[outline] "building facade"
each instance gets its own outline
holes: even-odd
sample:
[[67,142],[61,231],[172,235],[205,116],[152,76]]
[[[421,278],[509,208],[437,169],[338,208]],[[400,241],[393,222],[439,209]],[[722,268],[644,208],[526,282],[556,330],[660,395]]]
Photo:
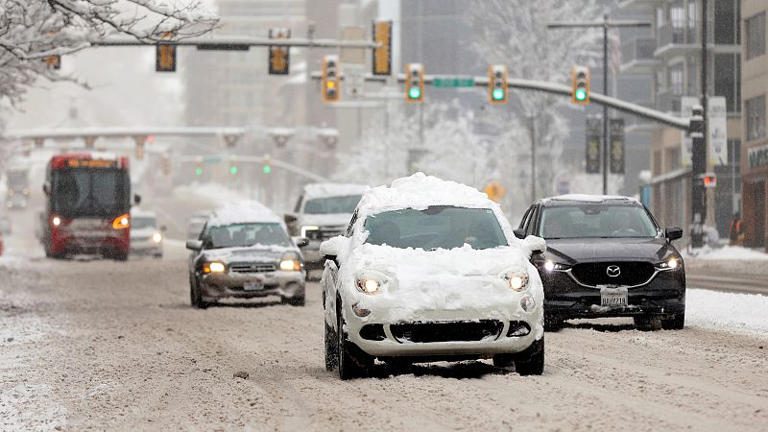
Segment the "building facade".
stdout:
[[[701,0],[628,0],[621,3],[621,8],[642,11],[653,24],[651,33],[624,40],[623,71],[651,76],[650,102],[656,109],[676,115],[688,115],[682,112],[684,97],[698,98],[701,93],[701,49],[702,25]],[[706,13],[708,30],[707,83],[707,95],[725,97],[727,133],[727,160],[711,163],[708,170],[716,172],[718,179],[717,187],[708,197],[714,204],[714,211],[709,213],[705,222],[717,228],[721,237],[726,236],[734,213],[739,210],[741,198],[740,157],[742,130],[741,107],[741,37],[740,24],[741,8],[738,0],[710,0]],[[683,133],[679,130],[646,122],[642,128],[650,133],[651,203],[653,211],[663,224],[687,227],[691,221],[690,204],[691,183],[690,156]]]
[[766,33],[766,17],[768,13],[768,3],[764,0],[741,0],[742,18],[741,28],[743,41],[742,49],[741,86],[743,105],[744,150],[741,156],[743,188],[743,222],[745,233],[745,245],[752,247],[768,247],[768,198],[768,124],[766,118],[766,100],[768,96],[768,55],[766,51],[768,40]]

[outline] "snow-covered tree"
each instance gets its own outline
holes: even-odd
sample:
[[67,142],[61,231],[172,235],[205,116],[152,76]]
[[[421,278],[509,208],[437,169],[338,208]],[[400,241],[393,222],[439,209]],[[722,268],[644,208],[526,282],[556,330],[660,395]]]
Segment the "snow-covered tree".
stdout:
[[0,0],[0,98],[14,103],[18,101],[28,87],[41,77],[54,81],[73,79],[59,75],[44,61],[51,56],[69,54],[89,47],[91,42],[110,34],[127,35],[143,41],[159,41],[169,36],[178,39],[200,35],[212,29],[218,20],[204,10],[199,0]]
[[[479,55],[490,64],[504,64],[508,66],[510,77],[566,83],[572,64],[592,64],[600,56],[599,43],[600,32],[582,29],[566,30],[547,30],[547,24],[553,21],[595,21],[602,17],[604,2],[597,0],[474,0],[470,17],[476,37],[472,45]],[[519,168],[520,156],[530,156],[531,125],[535,131],[537,158],[537,193],[538,197],[553,193],[556,176],[567,167],[560,163],[562,144],[569,132],[568,124],[559,112],[569,102],[565,98],[544,93],[512,90],[513,110],[491,110],[489,116],[493,124],[506,126],[498,131],[507,150],[505,166]],[[512,184],[519,184],[524,190],[509,190],[519,200],[530,200],[528,180],[514,178]]]

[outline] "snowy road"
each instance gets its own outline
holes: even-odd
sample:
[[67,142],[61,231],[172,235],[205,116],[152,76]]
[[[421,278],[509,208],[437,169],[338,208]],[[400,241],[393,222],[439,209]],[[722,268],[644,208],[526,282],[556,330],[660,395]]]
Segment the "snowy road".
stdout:
[[[321,308],[317,284],[309,287],[306,308],[275,305],[240,307],[215,307],[202,311],[189,308],[183,251],[179,250],[166,261],[137,260],[121,263],[105,261],[79,262],[2,258],[0,264],[0,430],[165,430],[169,429],[200,430],[624,430],[764,430],[768,420],[768,329],[764,329],[765,317],[732,322],[717,320],[717,303],[734,295],[694,290],[690,296],[692,326],[682,331],[638,332],[620,320],[608,325],[573,324],[559,333],[547,333],[547,367],[542,377],[524,377],[494,369],[487,361],[421,366],[397,373],[380,366],[376,378],[343,382],[323,369]],[[744,307],[764,307],[750,300],[767,297],[739,297]],[[247,380],[232,377],[241,370],[250,374]]]

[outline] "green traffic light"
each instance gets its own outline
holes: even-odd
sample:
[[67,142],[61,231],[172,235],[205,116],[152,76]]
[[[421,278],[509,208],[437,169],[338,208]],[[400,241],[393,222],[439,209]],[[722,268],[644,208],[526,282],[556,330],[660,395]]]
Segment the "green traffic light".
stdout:
[[577,101],[585,101],[587,97],[587,93],[585,89],[581,88],[580,88],[575,91],[575,96],[574,96]]
[[421,96],[421,89],[418,87],[411,87],[409,90],[408,95],[410,99],[419,99]]
[[238,167],[234,165],[232,165],[231,167],[230,165],[229,171],[231,175],[237,175],[238,173]]
[[263,167],[263,173],[266,174],[270,174],[272,170],[270,165],[268,164],[264,164]]
[[195,175],[197,176],[201,176],[203,173],[203,169],[201,167],[197,167],[195,170]]
[[504,90],[500,88],[493,89],[492,96],[493,100],[498,101],[504,100]]

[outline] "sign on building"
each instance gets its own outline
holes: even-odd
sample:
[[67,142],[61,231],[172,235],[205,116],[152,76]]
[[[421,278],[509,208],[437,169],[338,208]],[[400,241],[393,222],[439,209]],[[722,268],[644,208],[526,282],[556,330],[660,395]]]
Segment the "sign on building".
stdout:
[[709,108],[707,113],[708,117],[709,143],[708,155],[710,162],[715,165],[728,165],[727,126],[727,116],[726,99],[722,96],[714,96],[708,98],[708,104]]
[[768,144],[763,146],[749,148],[747,156],[747,163],[750,169],[753,169],[761,167],[768,166]]

